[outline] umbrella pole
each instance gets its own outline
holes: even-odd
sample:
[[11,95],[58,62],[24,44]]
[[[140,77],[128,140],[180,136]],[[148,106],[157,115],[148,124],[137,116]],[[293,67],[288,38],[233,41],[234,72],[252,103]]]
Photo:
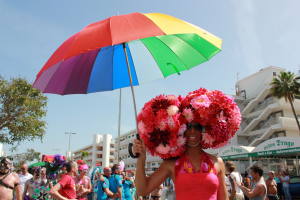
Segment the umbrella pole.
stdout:
[[117,163],[119,162],[120,156],[119,152],[120,148],[120,132],[121,116],[121,100],[122,90],[120,87],[120,93],[119,108],[119,115],[118,130],[118,138],[117,153]]
[[[136,130],[137,132],[136,137],[139,141],[140,140],[138,132],[137,116],[136,105],[134,91],[132,80],[131,72],[130,71],[130,67],[127,54],[126,47],[125,43],[123,43],[123,49],[125,54],[127,66],[128,71],[129,75],[130,82],[131,86],[132,95],[134,107],[135,120],[136,124]],[[132,150],[133,144],[131,143],[129,143],[129,147],[128,149],[129,153],[132,158],[138,158],[139,156],[139,154],[134,155]]]

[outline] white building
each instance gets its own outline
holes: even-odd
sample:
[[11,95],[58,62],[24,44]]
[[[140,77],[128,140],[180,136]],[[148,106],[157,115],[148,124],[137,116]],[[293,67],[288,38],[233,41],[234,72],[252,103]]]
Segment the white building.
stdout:
[[[229,145],[226,146],[227,149],[230,146],[244,146],[255,147],[267,140],[277,137],[295,137],[299,138],[299,132],[297,124],[292,111],[290,103],[285,101],[284,99],[278,99],[273,97],[270,93],[271,88],[270,84],[273,78],[282,71],[286,69],[270,66],[256,73],[237,81],[236,84],[238,96],[234,96],[235,100],[241,111],[242,117],[242,121],[239,129]],[[300,116],[300,100],[296,99],[293,102],[296,113]],[[242,162],[244,163],[240,163],[241,172],[243,172],[249,168],[249,163]],[[223,148],[219,148],[220,152]]]
[[[134,129],[130,131],[121,135],[120,138],[120,148],[119,146],[120,152],[120,158],[122,158],[125,164],[125,170],[135,170],[136,168],[136,164],[137,160],[135,158],[131,158],[128,152],[128,149],[129,143],[133,143],[133,140],[136,139],[136,129]],[[151,174],[159,167],[163,160],[159,157],[155,157],[151,156],[147,151],[147,156],[145,166],[146,174]],[[117,136],[115,139],[115,143],[116,149],[118,148],[117,144],[118,140]],[[115,155],[117,158],[117,153],[115,150]]]
[[[73,154],[71,159],[72,159],[77,162],[77,160],[81,160],[81,155],[80,151],[84,150],[85,151],[89,152],[89,156],[85,157],[84,160],[90,168],[91,166],[95,167],[99,162],[100,164],[102,169],[105,167],[111,167],[113,166],[114,158],[114,151],[115,153],[114,143],[112,140],[112,135],[106,134],[103,135],[95,134],[93,136],[93,140],[92,144],[86,146],[76,150],[72,152]],[[68,157],[68,153],[67,151],[67,155]]]
[[4,144],[0,143],[0,157],[6,157],[7,155],[7,150],[3,151],[3,145]]

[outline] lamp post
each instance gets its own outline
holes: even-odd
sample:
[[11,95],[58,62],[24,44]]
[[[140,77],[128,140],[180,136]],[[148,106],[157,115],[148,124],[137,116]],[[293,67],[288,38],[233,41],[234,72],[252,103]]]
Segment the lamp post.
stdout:
[[57,151],[61,149],[52,149],[55,150],[55,156],[57,152]]
[[69,153],[70,151],[70,144],[71,138],[71,134],[75,134],[77,133],[65,132],[65,134],[70,134],[69,141]]

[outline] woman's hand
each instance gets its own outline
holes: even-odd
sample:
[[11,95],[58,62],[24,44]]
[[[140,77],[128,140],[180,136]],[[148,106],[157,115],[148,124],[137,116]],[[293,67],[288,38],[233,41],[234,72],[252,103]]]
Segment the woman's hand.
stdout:
[[145,141],[141,139],[141,140],[134,139],[136,140],[134,140],[133,153],[135,154],[139,153],[141,155],[137,158],[139,159],[146,160],[146,150],[144,142]]

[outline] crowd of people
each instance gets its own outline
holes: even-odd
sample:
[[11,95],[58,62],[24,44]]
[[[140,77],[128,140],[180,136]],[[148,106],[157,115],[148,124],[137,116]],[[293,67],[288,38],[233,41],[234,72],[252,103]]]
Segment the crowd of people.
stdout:
[[285,199],[287,200],[291,200],[291,196],[289,190],[289,177],[284,170],[279,173],[273,171],[269,171],[268,175],[265,180],[263,176],[264,171],[261,166],[255,165],[250,168],[251,171],[250,174],[246,171],[245,171],[243,179],[240,173],[236,169],[234,164],[231,160],[225,163],[227,173],[225,178],[228,189],[229,200],[238,199],[242,199],[249,200],[247,199],[276,200],[281,200]]

